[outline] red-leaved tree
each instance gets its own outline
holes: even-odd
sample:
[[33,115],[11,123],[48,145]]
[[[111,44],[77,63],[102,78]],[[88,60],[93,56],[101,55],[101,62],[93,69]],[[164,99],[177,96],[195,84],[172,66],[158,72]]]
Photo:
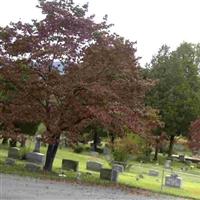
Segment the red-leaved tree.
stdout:
[[189,134],[189,146],[193,151],[194,152],[198,153],[200,149],[200,119],[198,119],[192,123],[190,127]]
[[53,1],[40,1],[39,6],[45,15],[44,20],[30,24],[24,24],[21,22],[0,29],[0,89],[1,93],[0,100],[0,121],[3,127],[0,135],[17,139],[24,135],[15,127],[16,123],[42,123],[46,126],[46,130],[43,140],[49,144],[48,146],[44,170],[51,171],[53,163],[59,143],[60,134],[64,132],[70,142],[76,142],[79,135],[83,129],[93,123],[98,123],[115,133],[122,136],[124,133],[124,128],[128,128],[146,138],[150,138],[149,131],[157,126],[158,122],[155,111],[153,109],[145,107],[144,100],[145,93],[150,89],[153,84],[151,80],[145,80],[140,76],[138,63],[135,57],[135,51],[134,44],[114,35],[110,36],[106,31],[108,27],[105,21],[99,24],[94,23],[92,17],[86,17],[87,6],[80,7],[75,5],[70,1],[65,0]]

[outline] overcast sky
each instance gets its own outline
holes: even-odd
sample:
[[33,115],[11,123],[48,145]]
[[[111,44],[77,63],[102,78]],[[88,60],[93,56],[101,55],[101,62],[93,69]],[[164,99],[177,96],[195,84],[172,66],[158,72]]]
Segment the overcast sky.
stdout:
[[[82,4],[89,1],[89,12],[96,15],[97,20],[101,19],[107,13],[109,22],[115,24],[113,30],[119,34],[132,41],[137,41],[137,46],[138,51],[137,55],[142,57],[141,62],[142,66],[145,63],[150,61],[152,55],[156,53],[162,44],[167,44],[173,49],[179,45],[180,43],[184,41],[196,43],[200,42],[200,0],[122,0],[73,0],[77,3]],[[0,26],[3,26],[7,24],[11,21],[17,21],[20,19],[23,21],[28,21],[34,18],[42,18],[39,10],[35,8],[38,0],[0,0]]]

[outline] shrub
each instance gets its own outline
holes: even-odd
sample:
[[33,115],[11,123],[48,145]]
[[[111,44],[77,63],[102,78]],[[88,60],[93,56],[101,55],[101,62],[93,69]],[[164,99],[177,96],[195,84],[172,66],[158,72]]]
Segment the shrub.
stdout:
[[78,144],[74,146],[73,149],[75,153],[82,153],[84,149],[83,145],[79,144]]
[[145,141],[139,136],[133,133],[128,133],[125,137],[117,139],[112,147],[113,150],[112,153],[114,161],[123,162],[127,162],[134,154],[134,156],[145,153],[144,152],[145,146]]

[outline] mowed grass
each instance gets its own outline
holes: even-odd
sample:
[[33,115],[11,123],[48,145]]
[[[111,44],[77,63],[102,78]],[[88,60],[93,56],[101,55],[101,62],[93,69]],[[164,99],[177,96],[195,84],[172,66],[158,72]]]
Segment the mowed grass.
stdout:
[[[129,187],[138,188],[144,189],[156,192],[172,195],[191,198],[200,199],[200,176],[198,176],[200,173],[200,169],[193,169],[188,173],[184,173],[179,170],[181,165],[180,164],[174,165],[175,171],[173,171],[177,173],[181,176],[183,183],[180,189],[176,188],[172,188],[163,186],[161,190],[162,175],[163,171],[163,165],[157,165],[150,163],[145,164],[141,164],[137,162],[133,162],[130,170],[119,175],[118,181],[120,185],[124,185]],[[39,172],[31,173],[24,169],[25,161],[17,161],[17,165],[13,166],[5,166],[4,161],[6,159],[8,150],[7,151],[7,147],[0,145],[0,172],[5,173],[9,173],[22,175],[43,178],[58,180],[76,180],[77,172],[65,171],[66,177],[59,177],[58,175],[61,171],[62,159],[69,159],[79,161],[79,170],[81,173],[81,181],[88,183],[105,185],[108,184],[112,184],[107,181],[100,180],[99,173],[95,172],[89,172],[93,174],[87,173],[86,166],[86,162],[91,160],[103,163],[103,167],[110,168],[109,163],[105,160],[103,156],[94,156],[84,154],[78,154],[73,152],[69,149],[58,149],[58,151],[54,162],[53,169],[54,173],[47,174],[43,172],[37,173]],[[159,171],[159,177],[152,177],[148,175],[149,169],[154,169]],[[164,171],[164,176],[171,173],[168,169]],[[41,147],[41,152],[45,153],[47,148]],[[138,178],[139,174],[142,174],[144,178]],[[30,145],[29,150],[31,150],[34,148]]]

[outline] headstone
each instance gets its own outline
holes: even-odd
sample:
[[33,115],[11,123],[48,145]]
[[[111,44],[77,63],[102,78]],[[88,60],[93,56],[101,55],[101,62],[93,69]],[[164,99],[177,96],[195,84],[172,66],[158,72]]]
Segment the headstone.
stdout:
[[112,169],[118,171],[120,173],[124,172],[124,166],[122,165],[117,164],[113,164]]
[[148,175],[151,176],[159,176],[159,171],[155,170],[149,170],[149,171]]
[[69,170],[78,171],[79,162],[77,161],[64,159],[62,161],[62,169],[65,170]]
[[107,180],[114,182],[117,182],[118,176],[118,172],[115,170],[103,168],[100,170],[100,179]]
[[41,136],[39,135],[37,135],[36,138],[35,148],[34,148],[33,152],[37,152],[40,153],[41,140]]
[[182,180],[178,175],[174,174],[170,175],[167,175],[165,178],[165,186],[172,187],[181,188]]
[[44,164],[45,160],[45,155],[41,153],[35,152],[29,152],[31,153],[27,153],[26,156],[26,160],[33,163],[40,164]]
[[102,168],[102,164],[98,162],[90,161],[89,160],[86,164],[86,169],[88,170],[100,172],[101,168]]
[[185,155],[179,155],[179,161],[184,162],[185,160]]
[[92,151],[90,153],[91,156],[97,157],[99,154],[98,152]]
[[106,145],[103,149],[103,154],[106,155],[110,155],[111,151],[110,150]]
[[22,156],[21,155],[20,148],[16,147],[11,147],[8,151],[8,157],[11,158],[17,159],[21,159]]
[[9,166],[15,165],[15,161],[17,160],[10,158],[6,158],[5,163],[7,165],[11,165]]
[[171,165],[172,161],[170,160],[166,160],[164,167],[167,169],[171,169]]
[[37,172],[41,170],[41,166],[38,165],[33,163],[26,163],[25,168],[29,171],[33,172]]

